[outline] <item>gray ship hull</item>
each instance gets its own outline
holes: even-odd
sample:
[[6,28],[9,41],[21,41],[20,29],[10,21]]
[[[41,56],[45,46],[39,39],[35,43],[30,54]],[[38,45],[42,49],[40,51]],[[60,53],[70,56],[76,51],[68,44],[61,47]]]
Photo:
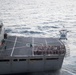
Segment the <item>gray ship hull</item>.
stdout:
[[[48,58],[50,57],[44,57],[46,58],[40,57],[31,57],[25,58],[27,57],[22,58],[20,57],[19,59],[19,56],[16,60],[16,58],[9,58],[10,60],[9,61],[5,59],[3,60],[6,62],[0,62],[0,74],[7,74],[18,73],[31,72],[45,71],[58,70],[61,68],[63,61],[63,57],[58,58],[56,57]],[[18,59],[20,60],[17,60]]]
[[[38,47],[40,45],[45,45],[45,42],[47,46],[49,43],[48,43],[50,40],[50,45],[61,46],[64,44],[60,41],[58,40],[60,39],[54,38],[56,39],[52,38],[29,38],[21,37],[9,36],[5,43],[6,49],[4,47],[0,49],[0,74],[7,74],[18,73],[33,72],[44,71],[59,70],[62,66],[63,61],[65,54],[66,53],[62,53],[60,54],[53,52],[55,53],[49,54],[43,53],[43,55],[41,54],[34,54],[34,51],[36,51],[35,47],[37,42]],[[32,43],[33,46],[32,46],[28,43]]]

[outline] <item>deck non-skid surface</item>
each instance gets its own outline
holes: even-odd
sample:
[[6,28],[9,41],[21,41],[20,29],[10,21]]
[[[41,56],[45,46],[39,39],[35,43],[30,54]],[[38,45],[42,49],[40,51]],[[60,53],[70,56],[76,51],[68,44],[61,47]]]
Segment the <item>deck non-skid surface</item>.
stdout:
[[[12,56],[17,55],[32,55],[33,53],[34,48],[35,50],[34,45],[38,46],[36,45],[40,46],[39,45],[41,46],[42,45],[46,46],[49,45],[54,45],[58,46],[59,44],[59,46],[63,44],[57,39],[59,38],[43,38],[29,37],[19,37],[13,36],[9,36],[6,40],[6,50],[2,50],[0,53],[0,55]],[[31,45],[32,45],[32,46],[31,47]]]

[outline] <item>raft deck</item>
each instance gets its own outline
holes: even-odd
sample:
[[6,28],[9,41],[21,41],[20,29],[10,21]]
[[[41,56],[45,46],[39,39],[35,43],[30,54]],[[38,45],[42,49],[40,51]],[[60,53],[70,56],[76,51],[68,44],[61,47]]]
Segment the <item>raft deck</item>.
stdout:
[[34,51],[36,46],[60,46],[65,45],[57,38],[43,38],[29,37],[22,37],[12,36],[8,36],[8,37],[5,41],[6,49],[4,48],[0,49],[0,56],[19,56],[17,55],[24,56],[29,56],[34,55]]

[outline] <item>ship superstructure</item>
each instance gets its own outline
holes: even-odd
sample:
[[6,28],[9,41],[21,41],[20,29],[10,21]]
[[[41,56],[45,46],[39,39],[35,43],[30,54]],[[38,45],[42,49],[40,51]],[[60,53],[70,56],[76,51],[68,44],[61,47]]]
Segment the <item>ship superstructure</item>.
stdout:
[[0,22],[0,46],[1,44],[1,43],[4,38],[4,27],[2,22]]

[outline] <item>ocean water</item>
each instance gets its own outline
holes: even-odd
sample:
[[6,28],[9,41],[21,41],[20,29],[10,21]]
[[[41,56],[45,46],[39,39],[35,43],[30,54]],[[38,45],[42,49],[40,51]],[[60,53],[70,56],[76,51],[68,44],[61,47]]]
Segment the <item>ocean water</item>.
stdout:
[[62,68],[62,69],[66,70],[72,74],[76,75],[76,0],[0,0],[0,19],[4,24],[6,32],[10,35],[25,36],[29,36],[33,37],[31,36],[38,37],[59,37],[59,30],[62,29],[63,26],[66,26],[64,27],[68,30],[68,34],[67,36],[68,40],[66,41],[68,46],[69,46],[70,55],[69,57],[65,57],[64,62]]

